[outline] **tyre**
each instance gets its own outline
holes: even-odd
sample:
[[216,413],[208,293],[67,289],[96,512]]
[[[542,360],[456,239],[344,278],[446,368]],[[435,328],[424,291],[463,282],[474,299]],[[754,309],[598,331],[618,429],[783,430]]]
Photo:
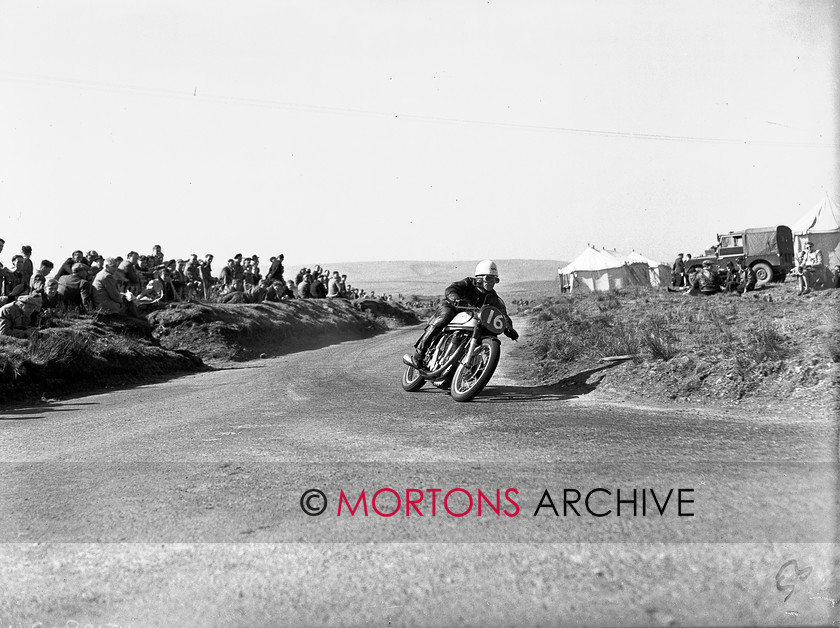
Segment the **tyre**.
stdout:
[[408,392],[415,392],[421,389],[424,385],[426,381],[420,374],[415,367],[406,365],[402,375],[401,382],[403,389]]
[[773,270],[771,266],[764,262],[758,262],[751,268],[754,272],[756,280],[756,286],[767,285],[773,278]]
[[461,402],[469,401],[481,391],[489,381],[493,374],[498,363],[500,355],[500,343],[494,339],[484,339],[474,353],[466,366],[462,363],[458,367],[453,378],[451,389],[451,395],[454,400]]

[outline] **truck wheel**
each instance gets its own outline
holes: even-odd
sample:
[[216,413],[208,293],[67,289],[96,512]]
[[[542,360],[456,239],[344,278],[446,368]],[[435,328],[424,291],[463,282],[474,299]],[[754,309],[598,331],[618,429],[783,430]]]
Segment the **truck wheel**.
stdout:
[[773,271],[771,266],[764,262],[757,262],[752,268],[755,274],[756,282],[756,286],[760,286],[768,284],[773,278]]

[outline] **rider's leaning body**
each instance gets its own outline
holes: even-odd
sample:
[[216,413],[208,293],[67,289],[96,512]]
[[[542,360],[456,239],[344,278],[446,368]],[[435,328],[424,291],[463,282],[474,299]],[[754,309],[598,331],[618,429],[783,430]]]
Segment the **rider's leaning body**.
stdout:
[[[499,281],[497,265],[491,260],[484,260],[477,265],[474,277],[467,277],[448,286],[444,292],[445,300],[439,307],[415,345],[415,354],[412,360],[413,364],[418,368],[423,364],[426,353],[439,333],[448,325],[457,314],[456,305],[479,307],[490,305],[499,309],[507,316],[506,305],[493,288]],[[520,336],[513,328],[512,321],[507,317],[507,324],[504,334],[515,341]]]

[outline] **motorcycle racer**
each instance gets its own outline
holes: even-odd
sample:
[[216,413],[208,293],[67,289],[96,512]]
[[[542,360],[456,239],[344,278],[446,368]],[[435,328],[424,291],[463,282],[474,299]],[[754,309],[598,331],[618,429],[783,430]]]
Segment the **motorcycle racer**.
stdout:
[[[500,281],[497,264],[488,258],[478,263],[473,277],[467,277],[448,286],[444,293],[445,298],[425,328],[424,332],[415,344],[415,353],[411,360],[414,367],[420,369],[424,363],[426,352],[443,329],[450,323],[457,313],[455,306],[464,306],[481,307],[485,305],[492,305],[507,315],[505,303],[494,290],[494,285]],[[516,341],[519,335],[513,328],[511,319],[507,317],[507,326],[503,334]]]

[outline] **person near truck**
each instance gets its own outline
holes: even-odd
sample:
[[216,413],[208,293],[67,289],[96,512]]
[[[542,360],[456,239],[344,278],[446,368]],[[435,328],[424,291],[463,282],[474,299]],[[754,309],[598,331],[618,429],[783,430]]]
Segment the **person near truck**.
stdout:
[[812,291],[815,281],[821,277],[824,271],[824,267],[822,253],[819,249],[815,249],[812,242],[806,240],[803,251],[798,255],[796,266],[790,275],[797,276],[799,288],[798,295],[807,294]]
[[695,274],[692,281],[690,289],[686,294],[697,295],[697,294],[710,295],[719,293],[722,290],[714,271],[710,260],[704,260],[702,264],[702,269]]
[[736,266],[738,281],[735,291],[736,292],[743,296],[748,292],[756,289],[756,277],[754,271],[747,264],[745,258],[740,257],[736,259]]
[[679,253],[672,265],[672,286],[678,288],[683,285],[683,277],[685,269],[684,258],[684,253]]

